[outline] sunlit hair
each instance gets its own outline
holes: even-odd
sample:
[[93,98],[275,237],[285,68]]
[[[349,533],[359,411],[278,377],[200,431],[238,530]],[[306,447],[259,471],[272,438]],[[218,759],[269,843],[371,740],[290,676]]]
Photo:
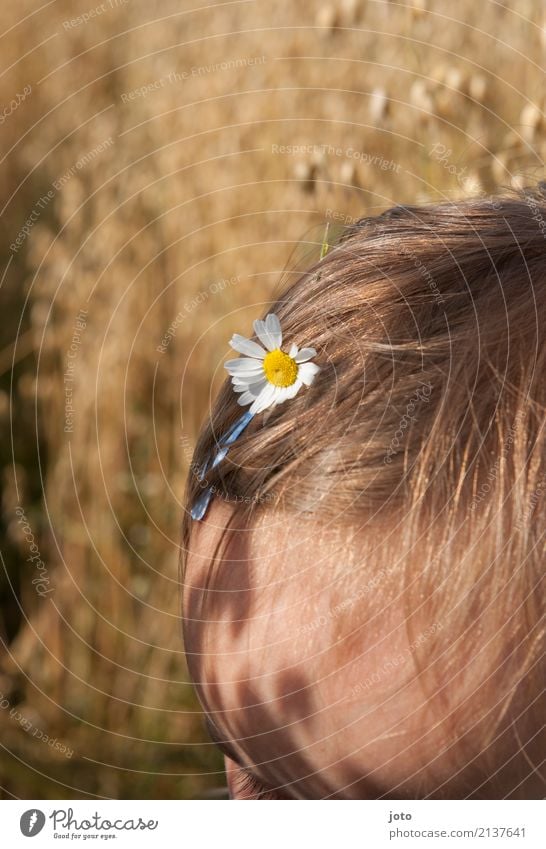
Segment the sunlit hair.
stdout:
[[[255,515],[277,510],[362,529],[362,538],[377,542],[374,528],[392,527],[396,533],[355,581],[369,581],[376,572],[388,575],[376,594],[361,594],[365,605],[379,604],[393,586],[404,589],[409,638],[429,622],[439,626],[415,655],[439,722],[445,723],[446,740],[464,752],[459,762],[477,764],[459,792],[471,795],[516,794],[531,771],[538,776],[544,711],[544,595],[546,471],[544,428],[546,401],[546,190],[543,184],[534,190],[422,207],[394,207],[378,217],[364,218],[349,227],[325,257],[291,284],[268,310],[279,315],[286,341],[315,346],[321,371],[311,389],[263,417],[257,416],[223,462],[206,477],[217,497],[232,502],[234,515],[251,525]],[[227,379],[199,438],[188,483],[182,550],[188,549],[192,526],[189,509],[203,487],[195,472],[242,410]],[[466,656],[480,675],[454,712],[452,694],[444,691],[428,668],[458,668]],[[358,605],[347,610],[347,632],[359,616]]]

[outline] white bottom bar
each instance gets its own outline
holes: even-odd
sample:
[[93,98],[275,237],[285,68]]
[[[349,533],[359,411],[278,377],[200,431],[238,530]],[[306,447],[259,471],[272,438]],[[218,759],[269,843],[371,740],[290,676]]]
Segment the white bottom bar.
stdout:
[[[149,800],[73,801],[34,801],[0,801],[1,845],[8,847],[61,847],[69,845],[149,846],[164,849],[190,847],[217,847],[221,849],[277,849],[281,846],[320,849],[355,847],[378,849],[385,847],[412,847],[438,849],[470,846],[542,849],[546,846],[546,805],[544,801],[314,801],[242,802]],[[35,835],[37,844],[28,843]]]

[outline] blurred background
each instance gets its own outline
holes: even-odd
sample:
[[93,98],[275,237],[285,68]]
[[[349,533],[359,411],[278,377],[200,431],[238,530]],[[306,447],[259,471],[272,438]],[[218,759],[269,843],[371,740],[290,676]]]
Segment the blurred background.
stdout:
[[183,489],[196,435],[220,382],[230,333],[246,333],[290,273],[318,257],[323,233],[393,205],[462,197],[541,180],[546,146],[544,107],[545,12],[542,1],[335,0],[331,2],[242,0],[214,4],[203,0],[20,0],[2,4],[0,15],[0,334],[1,496],[0,643],[0,792],[4,798],[189,798],[212,794],[224,784],[220,758],[207,738],[184,663],[179,615],[178,554]]

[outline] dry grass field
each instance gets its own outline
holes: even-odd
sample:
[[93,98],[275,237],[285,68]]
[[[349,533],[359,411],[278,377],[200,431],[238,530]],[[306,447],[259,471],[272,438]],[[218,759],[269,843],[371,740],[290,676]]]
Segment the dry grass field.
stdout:
[[327,221],[333,232],[354,217],[378,213],[393,204],[453,198],[541,180],[546,146],[544,110],[545,17],[540,0],[441,1],[334,0],[330,2],[241,0],[211,4],[202,0],[20,0],[1,4],[0,19],[1,360],[2,566],[0,573],[0,791],[4,798],[191,798],[223,785],[220,758],[207,739],[184,663],[180,631],[177,564],[182,493],[196,433],[221,382],[227,341],[233,331],[245,332],[292,271],[317,255]]

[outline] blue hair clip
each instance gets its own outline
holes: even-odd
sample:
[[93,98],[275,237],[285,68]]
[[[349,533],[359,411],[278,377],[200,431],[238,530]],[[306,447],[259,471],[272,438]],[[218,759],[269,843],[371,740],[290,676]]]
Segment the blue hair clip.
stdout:
[[[261,344],[235,333],[229,343],[232,348],[244,356],[227,361],[224,365],[230,375],[234,391],[239,394],[238,403],[242,406],[250,405],[249,409],[234,423],[219,441],[216,453],[212,460],[208,458],[199,473],[199,480],[204,480],[207,471],[214,469],[227,455],[229,448],[241,434],[256,414],[294,397],[303,385],[310,386],[321,367],[310,361],[316,354],[315,348],[299,348],[293,343],[287,353],[282,350],[282,331],[278,316],[269,313],[264,321],[254,320],[254,330]],[[208,487],[200,495],[191,510],[191,517],[200,521],[205,515],[212,496],[212,488]]]
[[[214,469],[225,457],[228,453],[229,447],[239,436],[251,421],[255,415],[248,410],[236,421],[224,436],[218,443],[218,449],[210,468],[206,462],[199,474],[199,481],[203,480],[207,471]],[[194,520],[200,520],[204,517],[212,495],[212,488],[208,487],[201,494],[195,503],[191,511],[191,515]]]

